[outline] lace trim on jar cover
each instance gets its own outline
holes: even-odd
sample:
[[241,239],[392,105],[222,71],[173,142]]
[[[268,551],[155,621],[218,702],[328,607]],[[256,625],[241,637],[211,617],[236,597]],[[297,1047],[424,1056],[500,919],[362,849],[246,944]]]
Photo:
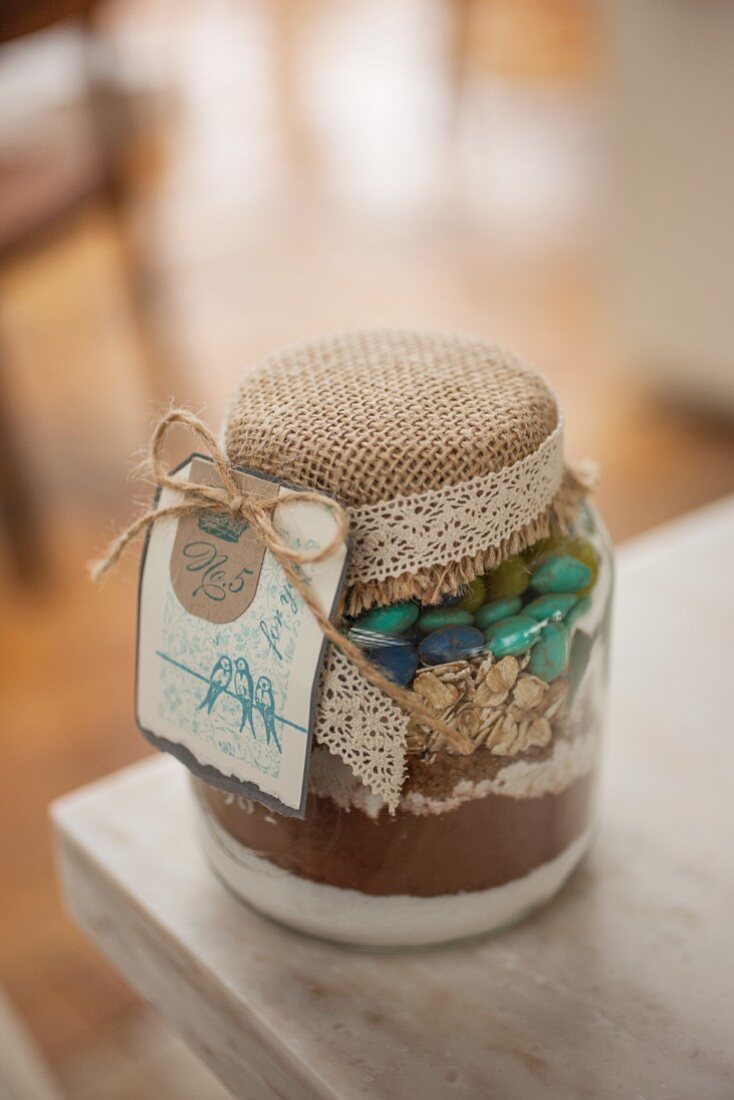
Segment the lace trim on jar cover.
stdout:
[[[545,509],[536,514],[521,528],[507,532],[498,543],[485,545],[484,549],[417,568],[416,572],[407,571],[379,579],[366,580],[358,579],[353,565],[350,571],[344,605],[345,612],[353,617],[375,605],[385,605],[414,598],[425,604],[437,603],[443,596],[453,595],[477,576],[495,568],[508,557],[522,552],[553,533],[568,534],[580,506],[597,482],[596,465],[589,461],[566,468],[559,490]],[[420,543],[424,534],[420,526],[415,527],[415,540]],[[460,520],[452,519],[459,539],[458,527],[463,525],[463,515]],[[481,512],[477,517],[475,531],[484,524]],[[487,510],[492,521],[492,505],[488,503]],[[430,544],[435,548],[436,543],[429,534]]]
[[562,422],[536,451],[502,470],[428,492],[349,510],[353,545],[345,609],[352,616],[371,606],[413,598],[429,604],[457,591],[462,585],[549,534],[552,527],[564,531],[595,480],[595,470],[584,466],[564,470]]

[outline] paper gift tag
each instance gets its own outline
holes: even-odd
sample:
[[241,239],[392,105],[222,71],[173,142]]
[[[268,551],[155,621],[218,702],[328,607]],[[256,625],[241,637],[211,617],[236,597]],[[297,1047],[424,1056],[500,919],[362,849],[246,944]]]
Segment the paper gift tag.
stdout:
[[[164,519],[151,526],[142,557],[139,599],[136,712],[141,731],[158,748],[176,755],[191,771],[216,785],[257,800],[287,815],[304,816],[316,692],[326,641],[308,608],[271,554],[244,520],[213,512],[202,512],[179,519]],[[330,544],[336,532],[336,521],[328,504],[298,501],[274,510],[273,523],[280,536],[294,549],[311,550]],[[299,567],[323,610],[330,616],[337,604],[346,573],[347,545],[321,563]],[[282,496],[299,487],[250,471],[234,468],[242,490],[268,498]],[[214,464],[204,456],[192,455],[173,474],[178,480],[221,485]],[[165,488],[158,493],[157,508],[178,503],[181,496]]]

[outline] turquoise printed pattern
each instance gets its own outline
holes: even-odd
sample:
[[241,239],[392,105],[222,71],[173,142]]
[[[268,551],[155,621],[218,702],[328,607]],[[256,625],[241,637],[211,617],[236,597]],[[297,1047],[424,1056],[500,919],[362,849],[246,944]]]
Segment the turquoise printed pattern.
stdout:
[[231,623],[217,624],[188,614],[171,589],[167,592],[163,608],[159,650],[161,686],[158,706],[160,719],[172,720],[192,738],[273,778],[279,777],[284,738],[307,735],[308,730],[283,717],[292,669],[292,663],[302,616],[308,613],[275,561],[266,554],[255,599],[245,615]]

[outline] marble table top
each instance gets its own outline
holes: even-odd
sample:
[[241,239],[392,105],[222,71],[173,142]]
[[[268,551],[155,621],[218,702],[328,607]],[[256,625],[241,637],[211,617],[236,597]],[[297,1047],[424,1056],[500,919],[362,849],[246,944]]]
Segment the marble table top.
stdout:
[[597,841],[588,860],[553,905],[512,930],[478,943],[421,953],[370,956],[314,942],[271,926],[233,898],[208,870],[198,850],[184,769],[170,758],[151,759],[66,797],[52,809],[67,905],[80,926],[144,997],[153,1004],[238,1097],[286,1100],[431,1097],[590,1100],[594,1098],[716,1100],[734,1096],[734,796],[734,499],[661,529],[625,548],[620,560],[611,718],[603,781],[603,814]]

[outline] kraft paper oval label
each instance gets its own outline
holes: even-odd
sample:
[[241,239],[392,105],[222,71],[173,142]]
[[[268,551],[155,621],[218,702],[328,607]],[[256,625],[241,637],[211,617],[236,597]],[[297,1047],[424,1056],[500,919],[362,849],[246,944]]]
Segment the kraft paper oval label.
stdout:
[[[201,512],[184,518],[179,521],[170,561],[170,573],[173,590],[184,609],[189,613],[213,623],[227,623],[238,619],[249,607],[256,594],[266,548],[244,519],[219,512]],[[278,492],[277,484],[237,472],[236,476],[243,491],[274,499]],[[192,461],[189,480],[218,487],[221,483],[212,464],[196,458]]]

